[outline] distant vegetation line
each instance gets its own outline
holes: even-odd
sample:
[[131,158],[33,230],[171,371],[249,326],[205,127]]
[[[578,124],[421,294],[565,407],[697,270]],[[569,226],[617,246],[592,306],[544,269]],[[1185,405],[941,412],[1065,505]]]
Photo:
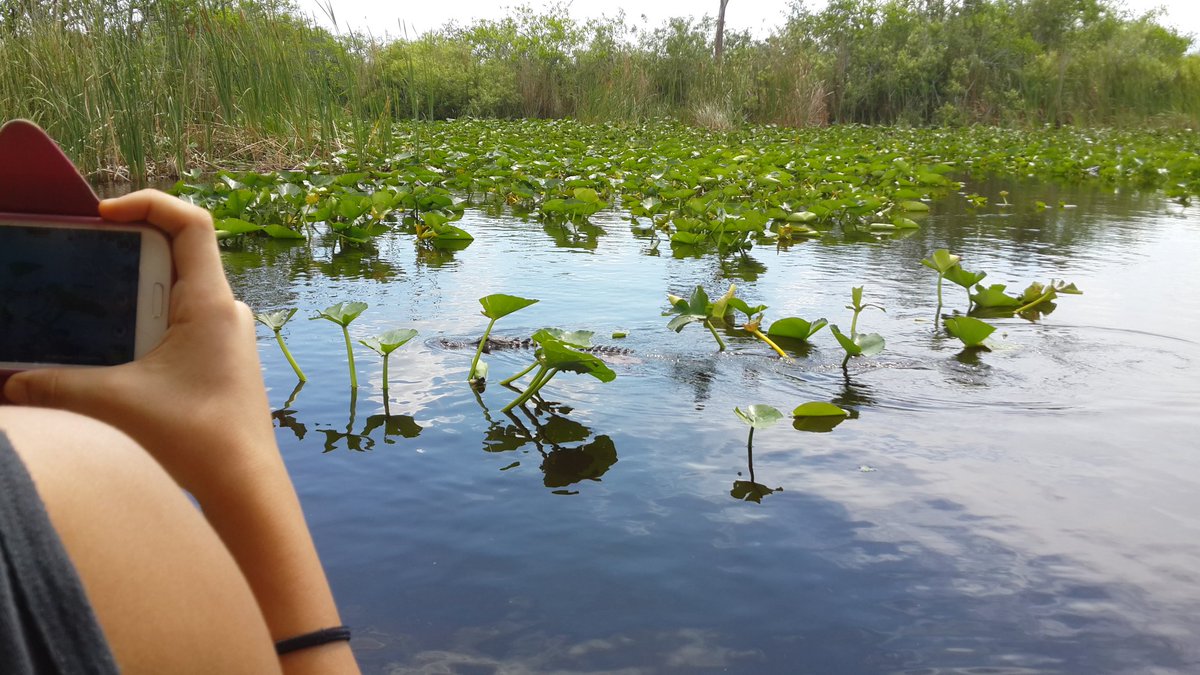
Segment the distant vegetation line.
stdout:
[[501,20],[479,20],[389,42],[360,34],[333,34],[302,17],[288,0],[7,0],[0,5],[0,111],[4,118],[30,117],[47,128],[84,169],[94,175],[134,179],[176,175],[185,169],[290,166],[343,149],[388,149],[398,119],[573,117],[583,121],[636,121],[665,115],[720,131],[753,122],[805,127],[830,124],[966,125],[1194,126],[1200,122],[1200,55],[1187,53],[1192,41],[1146,17],[1129,17],[1104,0],[832,0],[819,12],[795,4],[786,22],[761,40],[744,32],[726,31],[721,60],[714,58],[715,25],[710,19],[676,18],[650,29],[617,18],[579,22],[560,7],[540,13],[520,8]]

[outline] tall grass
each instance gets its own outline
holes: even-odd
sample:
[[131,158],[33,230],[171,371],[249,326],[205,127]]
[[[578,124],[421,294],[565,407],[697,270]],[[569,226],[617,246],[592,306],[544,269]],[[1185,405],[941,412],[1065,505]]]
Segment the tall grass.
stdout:
[[191,167],[239,164],[288,165],[336,148],[371,143],[375,131],[392,125],[377,123],[390,109],[387,91],[371,86],[375,79],[372,41],[339,39],[278,8],[277,4],[204,0],[192,3],[138,3],[143,10],[111,13],[116,4],[108,0],[81,0],[70,15],[52,15],[53,4],[16,1],[0,21],[0,110],[5,118],[28,117],[46,128],[86,172],[141,181],[150,175],[169,176]]

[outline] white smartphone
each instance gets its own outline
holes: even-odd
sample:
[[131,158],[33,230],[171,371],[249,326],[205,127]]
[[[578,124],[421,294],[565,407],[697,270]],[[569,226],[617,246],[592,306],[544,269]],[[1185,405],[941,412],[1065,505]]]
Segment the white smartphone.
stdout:
[[170,245],[165,234],[148,224],[113,224],[89,218],[8,215],[0,216],[0,372],[59,366],[108,366],[132,361],[158,345],[167,327],[172,271]]

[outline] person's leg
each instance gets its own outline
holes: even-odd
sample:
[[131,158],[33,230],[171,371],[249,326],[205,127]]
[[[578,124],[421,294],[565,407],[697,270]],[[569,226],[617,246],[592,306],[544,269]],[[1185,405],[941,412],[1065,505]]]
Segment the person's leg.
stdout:
[[267,627],[246,580],[219,538],[173,480],[143,449],[118,430],[88,418],[64,412],[0,406],[0,426],[27,467],[62,542],[78,573],[119,666],[124,673],[268,673],[280,672]]

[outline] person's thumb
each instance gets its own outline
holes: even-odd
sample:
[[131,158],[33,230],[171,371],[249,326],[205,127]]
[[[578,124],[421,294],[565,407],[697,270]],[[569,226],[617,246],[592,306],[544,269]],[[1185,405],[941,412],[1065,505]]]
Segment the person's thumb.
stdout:
[[52,369],[35,369],[13,374],[4,385],[3,394],[13,404],[61,409],[86,414],[92,413],[97,403],[105,398],[105,374],[102,369],[82,368],[56,368]]

